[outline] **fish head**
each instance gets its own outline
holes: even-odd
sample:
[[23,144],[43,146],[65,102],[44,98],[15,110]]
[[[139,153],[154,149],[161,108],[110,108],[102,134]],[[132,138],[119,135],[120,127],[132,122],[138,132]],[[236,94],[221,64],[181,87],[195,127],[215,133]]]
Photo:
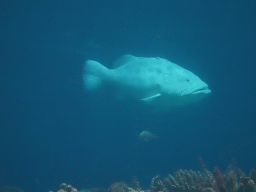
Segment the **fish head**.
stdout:
[[175,96],[179,98],[179,100],[184,100],[184,103],[187,103],[199,100],[209,94],[212,91],[207,87],[209,86],[196,75],[190,71],[178,66],[177,66],[171,70],[167,71],[167,72],[164,77],[164,92],[171,96]]

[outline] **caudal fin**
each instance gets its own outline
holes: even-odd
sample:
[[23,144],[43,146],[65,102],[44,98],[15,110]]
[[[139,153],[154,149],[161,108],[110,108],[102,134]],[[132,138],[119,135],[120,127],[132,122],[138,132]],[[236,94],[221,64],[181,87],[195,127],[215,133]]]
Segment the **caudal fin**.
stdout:
[[85,72],[83,76],[83,80],[85,85],[85,88],[90,91],[97,89],[101,86],[103,82],[106,77],[108,70],[107,68],[102,65],[98,62],[93,60],[87,60],[84,66],[84,72]]

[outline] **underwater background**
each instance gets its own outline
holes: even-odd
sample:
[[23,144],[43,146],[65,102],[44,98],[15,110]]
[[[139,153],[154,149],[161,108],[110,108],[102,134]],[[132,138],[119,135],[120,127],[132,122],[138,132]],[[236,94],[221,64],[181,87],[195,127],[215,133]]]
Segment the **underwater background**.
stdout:
[[[90,0],[83,1],[55,0],[23,0],[2,0],[0,6],[0,115],[0,186],[14,186],[26,191],[57,191],[62,182],[70,184],[78,189],[97,187],[108,189],[112,183],[122,181],[130,185],[133,175],[139,180],[142,189],[148,189],[152,178],[157,175],[164,177],[180,169],[200,170],[198,158],[202,157],[208,170],[212,171],[216,165],[223,173],[233,157],[236,161],[238,166],[246,173],[256,166],[256,110],[255,91],[256,77],[256,2],[252,0],[216,1],[200,0],[196,1],[182,0]],[[117,101],[113,89],[102,89],[93,94],[85,91],[82,78],[84,62],[89,58],[97,61],[110,68],[115,59],[125,54],[130,54],[143,57],[160,57],[165,58],[195,73],[207,83],[212,91],[209,97],[196,103],[160,112],[146,112],[131,101]],[[138,135],[143,129],[155,134],[159,137],[151,142],[144,143],[138,140]]]

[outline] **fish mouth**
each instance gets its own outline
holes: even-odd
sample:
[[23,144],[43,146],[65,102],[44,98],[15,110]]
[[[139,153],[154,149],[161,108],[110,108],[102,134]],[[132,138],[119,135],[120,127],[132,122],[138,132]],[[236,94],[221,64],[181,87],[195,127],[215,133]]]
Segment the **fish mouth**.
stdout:
[[198,94],[202,93],[207,94],[211,93],[211,90],[207,87],[209,86],[205,87],[195,90],[189,94]]
[[187,95],[190,94],[196,95],[197,94],[207,94],[211,93],[211,90],[207,87],[209,86],[204,86],[204,87],[193,89],[187,89],[183,91],[182,90],[181,96]]

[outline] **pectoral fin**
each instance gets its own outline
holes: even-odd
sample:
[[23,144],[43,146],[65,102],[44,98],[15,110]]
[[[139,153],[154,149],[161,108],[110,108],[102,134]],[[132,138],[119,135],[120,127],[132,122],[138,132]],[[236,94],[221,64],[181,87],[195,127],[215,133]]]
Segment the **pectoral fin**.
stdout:
[[161,94],[159,93],[157,94],[146,98],[140,99],[143,101],[151,101],[156,98],[161,96]]

